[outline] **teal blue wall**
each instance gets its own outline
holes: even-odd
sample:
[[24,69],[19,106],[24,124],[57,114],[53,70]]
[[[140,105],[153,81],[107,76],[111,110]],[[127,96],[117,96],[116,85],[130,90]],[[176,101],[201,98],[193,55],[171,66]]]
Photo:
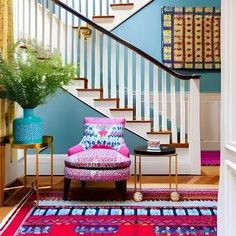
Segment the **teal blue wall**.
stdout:
[[[86,116],[101,117],[102,115],[86,105],[82,102],[71,95],[64,91],[60,90],[54,97],[48,99],[48,103],[44,105],[37,107],[34,113],[39,116],[43,119],[43,124],[44,134],[52,135],[54,138],[54,153],[61,154],[67,153],[68,148],[79,143],[83,136],[83,118]],[[145,141],[137,136],[126,130],[125,135],[125,140],[131,152],[135,146],[139,144],[144,144]]]
[[[164,6],[182,6],[203,7],[212,6],[220,8],[220,0],[159,0],[155,0],[145,8],[129,19],[124,23],[114,30],[113,32],[127,41],[146,52],[161,62],[161,8]],[[202,77],[200,83],[200,92],[220,92],[220,72],[210,70],[206,71],[200,70],[191,71],[189,70],[185,70],[184,73],[191,73],[200,74]]]

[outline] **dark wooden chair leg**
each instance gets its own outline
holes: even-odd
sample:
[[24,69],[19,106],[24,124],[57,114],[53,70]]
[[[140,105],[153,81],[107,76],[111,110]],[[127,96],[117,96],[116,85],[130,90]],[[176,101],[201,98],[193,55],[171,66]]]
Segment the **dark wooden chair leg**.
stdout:
[[63,200],[68,200],[70,187],[71,181],[71,179],[65,178],[64,179],[64,193]]
[[86,181],[81,181],[81,187],[84,188],[86,187]]
[[127,180],[123,180],[122,182],[121,180],[121,192],[122,200],[126,201],[124,200],[126,200],[127,188]]
[[115,182],[116,186],[116,190],[120,192],[121,194],[121,196],[122,200],[126,200],[127,186],[127,180],[122,180],[124,181],[117,181]]
[[117,191],[121,191],[121,181],[115,181],[116,189]]

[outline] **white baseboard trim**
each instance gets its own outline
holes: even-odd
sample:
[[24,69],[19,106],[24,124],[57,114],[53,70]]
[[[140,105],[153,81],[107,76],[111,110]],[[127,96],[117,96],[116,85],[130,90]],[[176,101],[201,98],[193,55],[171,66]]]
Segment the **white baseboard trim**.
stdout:
[[[148,157],[142,157],[142,174],[153,175],[168,174],[168,156],[152,156]],[[179,153],[178,162],[178,174],[197,174],[195,173],[191,173],[191,168],[190,162],[188,157],[180,155],[182,153]],[[50,175],[50,154],[41,154],[39,161],[39,175]],[[54,175],[64,175],[64,160],[67,154],[54,154]],[[35,175],[35,155],[27,155],[27,175]],[[19,176],[23,176],[23,160],[19,160],[18,169]],[[135,156],[131,155],[131,174],[135,173],[134,172],[134,157]],[[172,170],[174,170],[174,159],[173,157],[172,166]]]

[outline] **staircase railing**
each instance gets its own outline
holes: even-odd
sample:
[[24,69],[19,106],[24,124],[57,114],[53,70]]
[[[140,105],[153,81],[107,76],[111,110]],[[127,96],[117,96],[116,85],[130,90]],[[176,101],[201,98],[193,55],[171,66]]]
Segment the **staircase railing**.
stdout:
[[80,66],[80,78],[88,78],[88,89],[103,89],[102,99],[115,98],[119,98],[119,108],[134,108],[134,121],[146,121],[151,123],[151,127],[149,131],[155,133],[171,130],[171,142],[176,143],[189,144],[189,148],[193,151],[193,155],[198,155],[200,151],[199,118],[199,75],[184,75],[176,72],[167,67],[143,51],[114,34],[98,25],[74,9],[76,1],[48,1],[42,0],[42,5],[34,0],[24,0],[24,5],[14,0],[15,8],[15,39],[24,38],[34,38],[45,45],[48,45],[52,51],[54,47],[61,52],[64,58],[66,63],[73,63]]

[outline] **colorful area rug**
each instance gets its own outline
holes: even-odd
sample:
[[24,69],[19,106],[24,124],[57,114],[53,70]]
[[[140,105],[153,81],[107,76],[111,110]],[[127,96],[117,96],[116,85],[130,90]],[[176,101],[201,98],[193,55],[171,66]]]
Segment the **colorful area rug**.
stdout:
[[220,151],[202,151],[201,154],[201,165],[204,166],[219,166],[220,164]]
[[[217,223],[217,191],[213,190],[196,191],[192,190],[182,190],[181,193],[189,196],[190,200],[185,198],[185,201],[175,202],[155,200],[149,201],[135,202],[130,200],[121,202],[119,201],[99,201],[95,202],[73,201],[62,201],[59,193],[46,193],[40,195],[41,200],[38,207],[34,205],[35,198],[34,194],[25,199],[22,205],[18,207],[14,215],[10,217],[0,229],[3,236],[10,236],[14,235],[19,236],[32,236],[38,235],[53,236],[64,235],[68,236],[81,235],[112,235],[123,236],[127,235],[164,236],[168,235],[175,236],[179,235],[183,236],[190,235],[207,235],[216,236],[217,232],[216,221]],[[163,196],[163,190],[156,191],[150,190],[143,192],[147,199],[150,194],[152,200],[154,197],[159,198],[158,193]],[[128,193],[133,192],[132,188]],[[197,200],[194,200],[194,195]]]

